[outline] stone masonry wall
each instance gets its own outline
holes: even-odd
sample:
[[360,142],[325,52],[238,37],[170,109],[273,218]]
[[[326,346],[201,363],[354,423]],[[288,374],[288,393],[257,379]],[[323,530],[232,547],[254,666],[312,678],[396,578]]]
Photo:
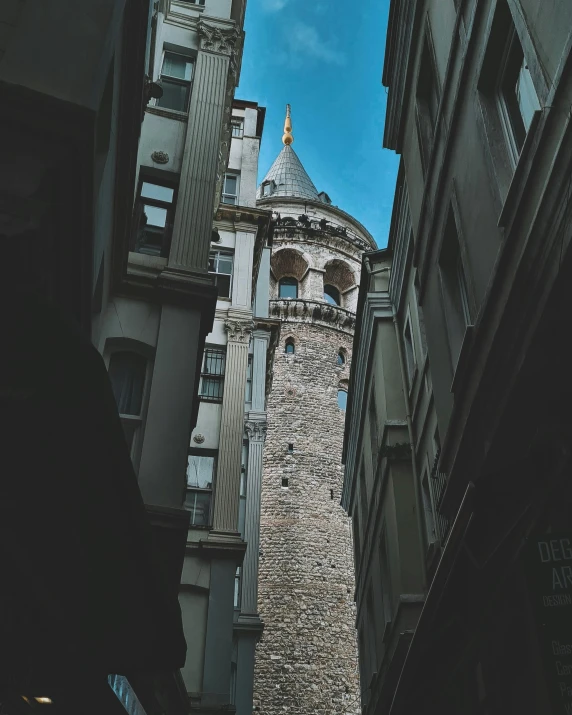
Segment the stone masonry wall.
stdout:
[[[353,335],[324,326],[292,321],[282,322],[281,340],[276,352],[272,391],[268,403],[268,429],[264,455],[261,518],[261,551],[259,581],[259,611],[266,627],[257,648],[254,685],[254,708],[262,715],[360,713],[354,602],[354,578],[350,521],[340,505],[342,482],[341,457],[345,414],[338,406],[337,395],[340,384],[347,389]],[[295,340],[295,355],[285,355],[283,345],[288,337]],[[339,349],[345,350],[346,362],[342,367],[336,363]]]

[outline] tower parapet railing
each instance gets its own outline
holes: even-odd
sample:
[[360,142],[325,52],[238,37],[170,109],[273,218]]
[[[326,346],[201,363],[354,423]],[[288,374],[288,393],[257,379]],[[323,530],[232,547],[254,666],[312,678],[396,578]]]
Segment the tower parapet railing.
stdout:
[[355,314],[349,310],[321,301],[302,299],[283,299],[270,299],[270,315],[283,321],[288,320],[319,325],[335,329],[352,335],[355,328]]
[[319,240],[330,241],[334,238],[349,242],[361,251],[366,251],[371,250],[372,246],[365,240],[359,236],[353,231],[347,227],[325,219],[312,219],[303,214],[297,218],[287,216],[283,217],[279,216],[276,220],[274,231],[274,236],[278,239],[313,238]]

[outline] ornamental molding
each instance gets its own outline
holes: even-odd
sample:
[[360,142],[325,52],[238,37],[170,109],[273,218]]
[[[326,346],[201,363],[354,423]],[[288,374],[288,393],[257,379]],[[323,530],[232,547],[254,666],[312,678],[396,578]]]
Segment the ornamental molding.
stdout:
[[234,61],[234,55],[240,48],[241,32],[234,26],[227,29],[208,23],[201,19],[198,23],[197,29],[200,40],[200,50],[211,52],[217,54],[222,54],[228,56]]
[[249,343],[251,333],[254,329],[254,321],[225,320],[224,325],[225,330],[227,333],[228,341],[230,342]]
[[152,161],[159,164],[167,164],[169,161],[169,156],[166,152],[160,151],[154,151],[151,155]]
[[198,444],[200,444],[204,443],[205,439],[204,435],[200,434],[196,434],[193,438],[194,442]]
[[254,442],[264,442],[267,432],[267,421],[249,421],[251,420],[245,422],[245,428],[249,441]]
[[292,321],[315,324],[341,331],[350,335],[354,333],[356,322],[355,314],[347,310],[324,302],[299,299],[279,299],[270,301],[270,315],[283,321]]
[[303,215],[296,219],[292,217],[279,217],[276,222],[275,234],[276,240],[298,240],[304,242],[311,240],[318,242],[334,242],[343,244],[348,242],[360,252],[372,250],[371,244],[348,227],[323,219],[311,219]]

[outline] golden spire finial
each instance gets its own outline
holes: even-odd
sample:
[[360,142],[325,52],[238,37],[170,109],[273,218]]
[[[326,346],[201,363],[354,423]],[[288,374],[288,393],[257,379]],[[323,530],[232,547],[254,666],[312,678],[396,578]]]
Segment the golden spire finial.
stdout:
[[283,144],[288,146],[292,144],[294,140],[292,134],[291,111],[290,104],[286,104],[286,117],[284,127],[284,134],[282,138]]

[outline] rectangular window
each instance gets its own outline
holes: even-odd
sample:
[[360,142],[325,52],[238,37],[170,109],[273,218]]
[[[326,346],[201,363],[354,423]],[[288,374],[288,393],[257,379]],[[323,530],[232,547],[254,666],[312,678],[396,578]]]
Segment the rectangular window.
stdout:
[[385,623],[391,622],[393,613],[392,602],[392,588],[389,564],[389,555],[387,543],[386,533],[384,528],[380,543],[380,550],[379,554],[380,568],[381,588],[383,604],[383,610]]
[[436,536],[435,520],[434,516],[429,479],[429,472],[426,465],[422,477],[421,490],[426,541],[427,546],[428,546],[435,542]]
[[239,496],[238,530],[244,540],[245,533],[244,535],[246,512],[247,480],[248,460],[248,442],[244,442],[242,449],[242,460],[240,477]]
[[237,138],[243,138],[244,128],[244,120],[240,118],[233,118],[231,121],[231,127],[232,137]]
[[379,451],[378,448],[378,421],[375,391],[375,384],[372,384],[372,386],[369,403],[369,411],[370,442],[371,448],[373,469],[375,474],[377,470],[377,464]]
[[190,57],[173,52],[165,51],[162,66],[160,80],[163,92],[162,97],[157,100],[157,106],[183,112],[188,112],[193,70],[193,61]]
[[233,254],[231,251],[219,250],[210,251],[208,271],[214,278],[214,283],[218,288],[218,298],[229,298],[231,293],[231,289],[233,262]]
[[513,163],[516,164],[524,143],[525,138],[532,121],[535,112],[540,109],[540,105],[526,60],[514,25],[511,20],[504,55],[499,74],[496,94],[497,104],[503,129]]
[[238,566],[235,573],[234,588],[234,609],[240,609],[241,605],[241,583],[242,567]]
[[134,459],[135,444],[142,424],[142,416],[148,363],[145,357],[135,352],[122,350],[112,352],[109,359],[108,373],[130,455]]
[[199,390],[199,399],[206,402],[222,402],[224,382],[226,354],[224,349],[220,348],[206,348],[204,354]]
[[187,477],[187,486],[185,504],[185,509],[191,512],[190,525],[195,526],[209,526],[211,522],[211,508],[215,467],[215,457],[213,453],[192,452],[188,454]]
[[403,337],[405,358],[408,382],[410,388],[412,387],[416,366],[416,358],[411,326],[410,314],[408,313],[407,315],[403,332]]
[[236,173],[226,173],[224,179],[222,197],[222,202],[226,204],[238,205],[239,201],[239,175]]
[[252,402],[252,389],[253,367],[253,354],[248,354],[247,370],[246,381],[245,402],[249,403]]
[[435,66],[429,42],[429,38],[426,33],[424,41],[420,62],[416,93],[416,118],[418,130],[423,170],[426,172],[431,154],[436,127],[440,97]]
[[155,256],[168,257],[176,202],[176,188],[174,183],[141,176],[136,209],[137,215],[137,225],[134,240],[133,250],[138,253]]
[[452,362],[455,370],[467,326],[471,324],[468,290],[466,276],[460,249],[459,238],[453,211],[451,207],[447,220],[439,261],[441,284]]

